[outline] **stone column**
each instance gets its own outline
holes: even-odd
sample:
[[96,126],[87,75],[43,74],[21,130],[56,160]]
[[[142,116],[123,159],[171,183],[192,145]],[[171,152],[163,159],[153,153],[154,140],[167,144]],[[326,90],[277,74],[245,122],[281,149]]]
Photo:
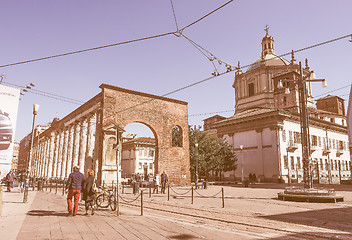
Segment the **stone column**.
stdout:
[[85,159],[85,171],[86,173],[88,169],[93,169],[93,161],[94,143],[94,118],[95,118],[94,114],[93,114],[89,116],[88,120],[88,124],[87,141],[87,147]]
[[53,177],[55,178],[57,177],[58,161],[59,144],[60,136],[58,132],[55,137],[54,149],[53,166]]
[[75,126],[74,138],[73,145],[73,160],[72,162],[73,166],[79,165],[78,164],[79,154],[79,150],[80,130],[80,123],[76,121]]
[[45,178],[49,177],[48,176],[49,159],[50,145],[50,138],[46,138],[45,141],[45,147],[44,164],[44,173],[43,173]]
[[80,137],[79,146],[80,144],[79,151],[79,164],[80,170],[84,175],[85,173],[85,167],[84,169],[85,161],[86,152],[87,142],[87,119],[83,119],[80,124],[81,125],[80,130]]
[[68,132],[69,132],[68,140],[67,151],[66,171],[66,176],[68,177],[72,170],[73,153],[73,149],[74,133],[74,125],[70,125],[69,128]]
[[54,177],[53,176],[53,167],[54,153],[55,137],[55,132],[52,132],[51,135],[50,139],[49,152],[48,169],[47,174],[48,178]]
[[69,129],[65,127],[64,132],[63,146],[62,153],[62,163],[61,174],[61,178],[65,178],[69,176],[66,175],[67,159],[67,153],[68,145]]
[[37,173],[38,177],[42,177],[43,160],[43,146],[44,142],[42,141],[40,141],[39,144],[38,159],[38,171]]
[[100,183],[102,182],[102,179],[101,172],[99,172],[99,170],[101,167],[99,164],[100,161],[101,163],[102,147],[102,125],[101,121],[102,115],[101,109],[100,111],[96,112],[96,119],[95,138],[95,143],[93,161],[95,174]]
[[264,160],[263,155],[262,133],[262,129],[256,129],[256,134],[257,152],[257,163],[261,165],[262,170],[262,174],[261,174],[258,176],[263,179],[260,180],[264,180],[265,176]]
[[59,139],[58,150],[58,155],[57,162],[58,160],[57,164],[58,168],[57,166],[57,171],[56,176],[59,178],[63,177],[61,175],[62,168],[61,170],[62,166],[62,161],[63,147],[64,135],[64,131],[61,131],[59,134],[58,141]]

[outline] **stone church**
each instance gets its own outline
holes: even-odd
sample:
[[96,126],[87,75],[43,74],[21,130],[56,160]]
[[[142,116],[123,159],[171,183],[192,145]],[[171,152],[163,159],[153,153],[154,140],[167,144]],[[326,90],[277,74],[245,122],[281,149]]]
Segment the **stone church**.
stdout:
[[[293,50],[289,61],[275,54],[274,39],[266,30],[266,34],[263,38],[261,44],[262,49],[260,57],[243,73],[239,66],[236,71],[233,86],[235,90],[235,114],[227,118],[217,115],[204,120],[204,130],[227,140],[233,147],[238,159],[236,171],[224,173],[224,178],[230,180],[239,180],[248,178],[250,173],[255,173],[260,182],[275,182],[279,181],[292,182],[303,182],[303,172],[299,99],[298,86],[293,82],[283,80],[288,79],[298,79],[300,75],[300,65],[296,62]],[[307,106],[309,114],[310,154],[310,167],[314,182],[325,183],[338,183],[351,180],[351,162],[349,152],[347,124],[343,99],[335,96],[327,96],[318,100],[315,107],[312,92],[312,86],[321,87],[319,83],[306,82],[307,94]],[[312,72],[309,67],[306,59],[302,74],[306,76]]]

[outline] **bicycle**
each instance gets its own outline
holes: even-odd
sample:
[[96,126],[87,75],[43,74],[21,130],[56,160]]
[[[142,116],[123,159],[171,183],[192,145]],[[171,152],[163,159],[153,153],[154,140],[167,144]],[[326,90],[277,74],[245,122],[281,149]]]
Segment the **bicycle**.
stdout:
[[97,195],[96,201],[96,205],[99,207],[104,208],[108,208],[110,205],[110,209],[115,212],[117,203],[116,204],[115,192],[114,190],[102,188],[101,187],[99,188],[103,191]]

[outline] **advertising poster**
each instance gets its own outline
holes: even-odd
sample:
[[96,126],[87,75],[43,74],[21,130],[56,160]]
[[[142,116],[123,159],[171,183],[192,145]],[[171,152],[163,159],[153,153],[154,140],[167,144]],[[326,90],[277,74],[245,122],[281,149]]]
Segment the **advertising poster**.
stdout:
[[5,86],[0,84],[0,172],[0,177],[3,178],[8,173],[11,168],[12,159],[13,155],[13,148],[15,135],[17,115],[18,109],[20,90],[16,88]]

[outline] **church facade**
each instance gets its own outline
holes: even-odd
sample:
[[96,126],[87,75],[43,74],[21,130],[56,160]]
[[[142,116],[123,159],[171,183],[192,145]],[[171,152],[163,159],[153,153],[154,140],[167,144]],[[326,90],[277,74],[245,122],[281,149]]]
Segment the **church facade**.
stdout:
[[[233,85],[235,89],[235,114],[228,118],[222,117],[217,115],[204,120],[204,129],[209,132],[225,139],[231,144],[239,160],[236,171],[224,173],[224,177],[230,180],[240,180],[243,176],[246,180],[250,173],[255,173],[260,182],[275,182],[279,181],[292,182],[303,182],[303,171],[299,101],[299,89],[293,80],[299,79],[301,66],[297,63],[293,51],[289,61],[275,54],[273,37],[268,34],[268,28],[266,34],[262,40],[262,54],[244,73],[238,66]],[[335,96],[328,96],[317,100],[317,106],[314,105],[312,93],[312,83],[306,82],[307,100],[306,104],[309,114],[310,160],[311,175],[314,182],[325,183],[340,183],[351,179],[351,162],[349,152],[348,133],[343,99]],[[302,72],[303,77],[313,75],[306,60]]]

